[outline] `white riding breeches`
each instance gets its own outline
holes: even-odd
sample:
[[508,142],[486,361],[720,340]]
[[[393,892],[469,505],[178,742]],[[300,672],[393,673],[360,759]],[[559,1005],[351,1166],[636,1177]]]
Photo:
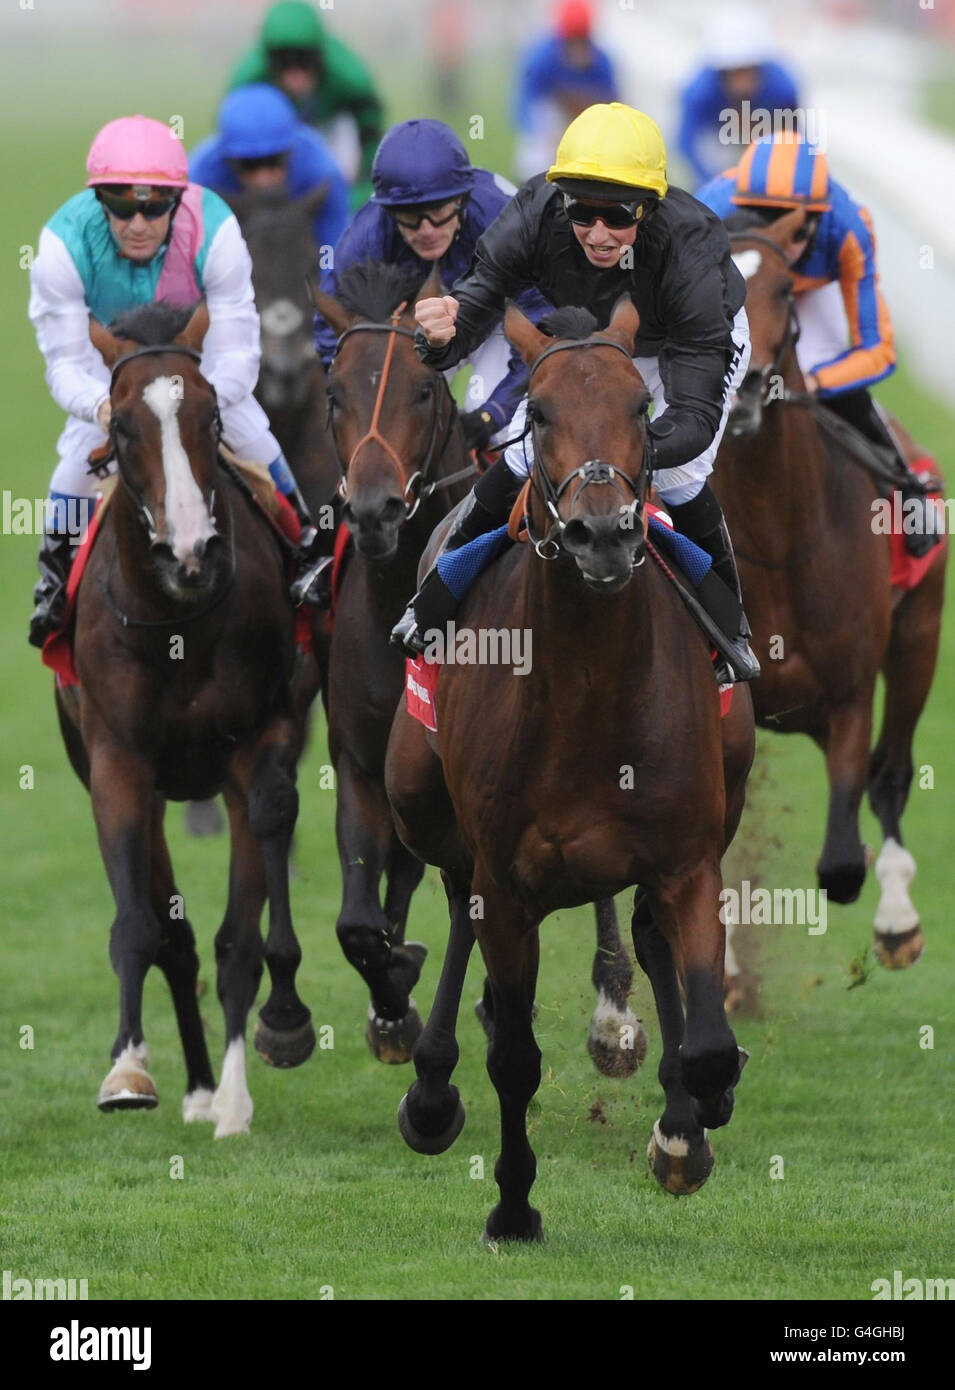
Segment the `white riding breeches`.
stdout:
[[812,373],[819,364],[830,361],[845,351],[850,343],[850,333],[841,286],[834,282],[798,295],[795,302],[799,331],[796,353],[800,368],[804,374]]
[[[745,308],[741,307],[734,320],[732,335],[734,353],[724,379],[723,406],[720,422],[714,438],[704,451],[695,458],[679,466],[658,470],[653,476],[654,487],[666,504],[677,505],[689,501],[696,497],[711,472],[725,428],[731,401],[748,369],[751,352],[749,328]],[[633,358],[634,363],[653,398],[653,417],[657,418],[667,410],[667,404],[660,375],[658,358]],[[527,477],[534,458],[532,437],[528,435],[524,439],[509,446],[504,455],[509,469],[518,477]],[[520,434],[525,427],[527,398],[523,397],[507,431],[511,436]]]

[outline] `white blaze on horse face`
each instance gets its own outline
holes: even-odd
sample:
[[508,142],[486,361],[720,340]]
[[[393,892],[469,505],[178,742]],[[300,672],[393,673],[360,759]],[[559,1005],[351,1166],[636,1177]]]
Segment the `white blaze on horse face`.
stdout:
[[756,249],[748,249],[732,256],[733,261],[745,280],[752,278],[758,270],[762,261],[762,253]]
[[143,390],[143,398],[160,422],[162,457],[165,480],[165,514],[168,531],[168,542],[177,560],[187,569],[196,569],[199,563],[195,551],[196,545],[209,539],[216,533],[206,502],[192,472],[188,456],[182,443],[177,416],[181,400],[179,392],[172,378],[163,376],[155,379]]

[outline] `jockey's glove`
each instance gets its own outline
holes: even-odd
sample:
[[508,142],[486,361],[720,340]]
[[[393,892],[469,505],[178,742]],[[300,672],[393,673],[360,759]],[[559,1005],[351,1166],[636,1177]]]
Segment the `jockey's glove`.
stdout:
[[468,448],[477,452],[486,448],[489,444],[498,427],[490,412],[484,407],[478,409],[462,413],[460,419],[466,443]]

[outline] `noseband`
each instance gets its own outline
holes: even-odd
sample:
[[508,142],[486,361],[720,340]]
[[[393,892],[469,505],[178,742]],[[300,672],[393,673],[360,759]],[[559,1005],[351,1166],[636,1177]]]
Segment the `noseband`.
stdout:
[[[627,508],[632,519],[642,518],[649,481],[650,469],[644,465],[636,479],[602,459],[587,460],[558,484],[554,483],[544,466],[542,453],[535,435],[536,422],[532,419],[521,438],[529,432],[535,438],[534,466],[531,476],[552,523],[544,536],[533,536],[528,516],[528,536],[541,559],[555,559],[562,549],[561,540],[567,524],[559,514],[560,501],[572,483],[578,481],[570,500],[572,507],[589,485],[610,485],[626,499],[622,483],[630,489],[633,499]],[[528,385],[543,361],[557,352],[602,347],[610,347],[622,353],[632,365],[630,354],[620,343],[608,338],[589,338],[553,343],[539,355],[530,368]],[[643,563],[643,555],[634,561],[634,569]]]
[[[439,480],[431,480],[432,465],[445,451],[454,425],[455,415],[453,399],[444,377],[439,373],[435,373],[440,379],[446,395],[435,401],[428,449],[421,467],[408,477],[401,459],[378,426],[391,371],[396,342],[399,335],[415,340],[415,332],[399,325],[400,316],[408,306],[404,300],[394,311],[389,323],[360,322],[349,327],[338,338],[335,355],[336,359],[344,342],[350,335],[361,332],[387,333],[389,337],[369,428],[356,445],[345,465],[342,459],[334,424],[332,399],[329,395],[326,425],[331,435],[342,471],[339,493],[343,499],[347,497],[347,478],[349,470],[366,444],[377,441],[395,466],[402,484],[405,509],[404,521],[410,520],[416,513],[422,501],[437,491],[452,485],[477,471],[476,463]],[[451,405],[447,426],[439,449],[437,443],[445,396]]]

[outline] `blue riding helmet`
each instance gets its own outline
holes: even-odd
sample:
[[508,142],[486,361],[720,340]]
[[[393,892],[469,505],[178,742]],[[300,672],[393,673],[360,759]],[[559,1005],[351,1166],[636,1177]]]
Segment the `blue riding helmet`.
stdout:
[[287,152],[293,146],[299,122],[291,100],[271,84],[257,83],[241,87],[229,93],[222,102],[219,113],[219,131],[222,143],[222,153],[228,158],[258,158]]
[[420,118],[397,124],[386,132],[375,154],[372,170],[374,193],[370,202],[386,206],[417,205],[442,202],[470,192],[474,182],[474,172],[464,147],[450,127],[436,119]]

